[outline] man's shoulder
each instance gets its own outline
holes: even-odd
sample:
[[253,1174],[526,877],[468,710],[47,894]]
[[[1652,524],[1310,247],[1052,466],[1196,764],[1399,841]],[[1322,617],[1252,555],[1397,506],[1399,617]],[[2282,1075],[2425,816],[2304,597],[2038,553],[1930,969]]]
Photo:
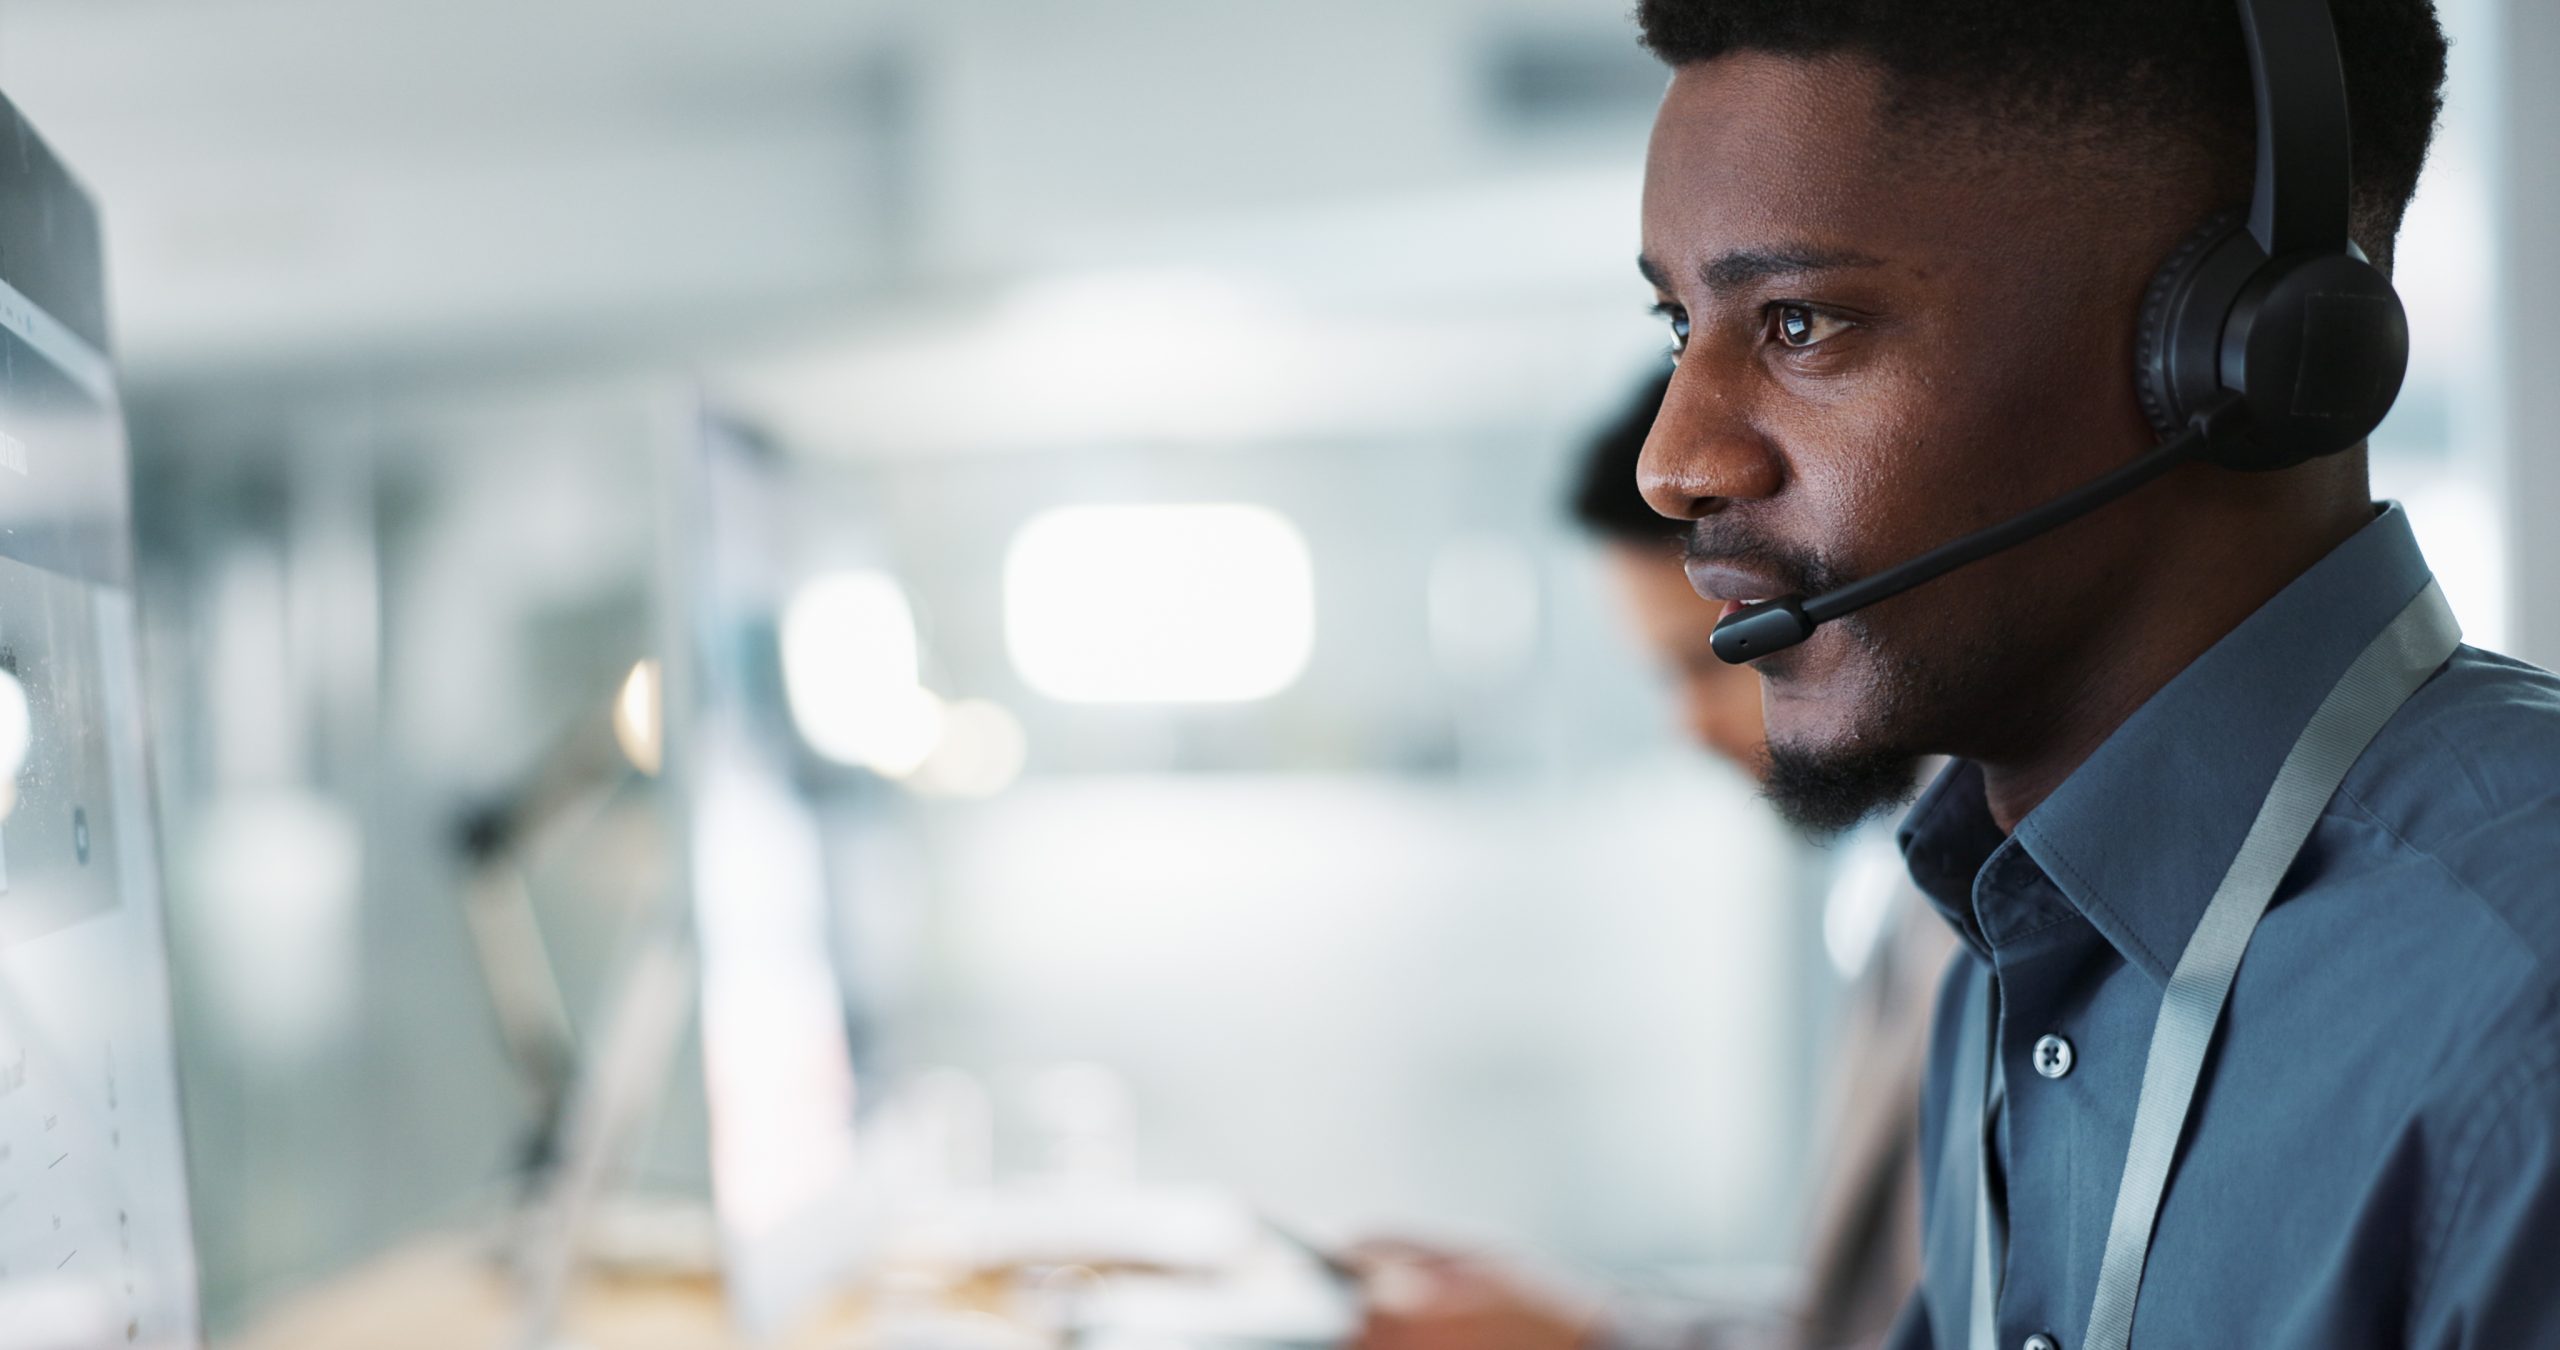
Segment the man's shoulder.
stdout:
[[2465,837],[2488,825],[2498,834],[2560,811],[2560,675],[2502,655],[2464,647],[2391,720],[2347,779],[2345,789],[2355,802],[2421,849]]
[[2560,792],[2560,760],[2550,753],[2560,742],[2560,675],[2511,657],[2466,646],[2459,649],[2440,672],[2415,693],[2384,733],[2384,740],[2400,743],[2403,749],[2431,750],[2453,766],[2485,805],[2518,804]]
[[[2477,1298],[2481,1274],[2511,1267],[2521,1251],[2544,1246],[2560,1206],[2560,676],[2506,656],[2465,648],[2403,707],[2340,794],[2348,807],[2391,836],[2429,882],[2398,892],[2393,902],[2419,907],[2404,935],[2470,954],[2459,990],[2445,989],[2444,1007],[2468,1012],[2443,1040],[2414,1035],[2431,1046],[2432,1063],[2411,1118],[2427,1178],[2417,1216],[2416,1296],[2419,1303],[2458,1308]],[[2463,923],[2432,906],[2467,908]]]
[[2560,976],[2560,676],[2511,658],[2466,647],[2395,716],[2341,789],[2340,806],[2364,816],[2402,848],[2421,857],[2445,885],[2490,911],[2554,976]]

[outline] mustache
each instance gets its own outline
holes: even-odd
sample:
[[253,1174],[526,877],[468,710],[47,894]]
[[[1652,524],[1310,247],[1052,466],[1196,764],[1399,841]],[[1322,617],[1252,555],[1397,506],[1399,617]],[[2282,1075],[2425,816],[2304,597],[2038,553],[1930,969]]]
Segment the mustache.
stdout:
[[1814,550],[1790,546],[1759,536],[1741,523],[1720,515],[1697,520],[1682,539],[1683,558],[1689,563],[1730,565],[1769,575],[1784,584],[1791,595],[1810,596],[1837,589],[1852,580],[1845,571]]

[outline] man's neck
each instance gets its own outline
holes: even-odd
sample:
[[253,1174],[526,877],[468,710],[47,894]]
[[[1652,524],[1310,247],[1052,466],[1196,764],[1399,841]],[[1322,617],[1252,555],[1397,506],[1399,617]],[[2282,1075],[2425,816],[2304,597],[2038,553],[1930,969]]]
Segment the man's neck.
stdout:
[[2372,519],[2372,508],[2359,485],[2353,500],[2304,519],[2294,530],[2231,530],[2220,535],[2224,546],[2182,568],[2165,570],[2160,583],[2147,588],[2151,601],[2135,606],[2079,659],[2056,672],[2038,734],[2006,753],[1979,758],[1991,817],[2007,833],[2067,780],[2132,714],[2201,655]]

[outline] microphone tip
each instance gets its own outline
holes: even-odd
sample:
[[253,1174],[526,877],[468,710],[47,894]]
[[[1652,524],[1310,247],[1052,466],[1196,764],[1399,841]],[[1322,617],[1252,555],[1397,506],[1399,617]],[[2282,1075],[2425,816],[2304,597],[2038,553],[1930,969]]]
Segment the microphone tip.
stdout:
[[1749,606],[1726,617],[1715,626],[1710,639],[1711,649],[1723,662],[1739,665],[1797,645],[1813,634],[1816,624],[1805,611],[1800,597],[1788,597]]

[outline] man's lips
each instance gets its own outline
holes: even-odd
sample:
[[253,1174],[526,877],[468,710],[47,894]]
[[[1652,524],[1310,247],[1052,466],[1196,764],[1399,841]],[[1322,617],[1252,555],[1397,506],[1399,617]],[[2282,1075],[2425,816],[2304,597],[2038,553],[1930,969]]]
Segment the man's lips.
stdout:
[[1704,599],[1723,603],[1719,621],[1751,604],[1793,593],[1785,582],[1764,574],[1722,563],[1693,560],[1684,565],[1693,589]]

